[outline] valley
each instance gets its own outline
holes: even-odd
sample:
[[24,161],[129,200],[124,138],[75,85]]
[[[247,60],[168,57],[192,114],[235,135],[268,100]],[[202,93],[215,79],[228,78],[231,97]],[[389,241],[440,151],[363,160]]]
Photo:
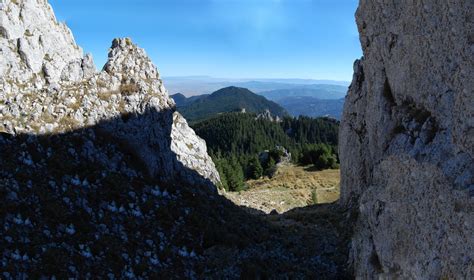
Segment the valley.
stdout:
[[[248,189],[252,186],[249,180],[257,180],[264,177],[275,177],[283,165],[292,165],[311,166],[314,170],[337,169],[338,165],[337,145],[338,133],[338,122],[333,119],[300,117],[296,118],[286,117],[280,120],[276,120],[270,116],[264,117],[255,114],[245,113],[224,113],[192,125],[197,135],[205,140],[211,157],[215,164],[221,180],[218,186],[226,191],[237,192]],[[280,178],[287,176],[294,176],[283,172],[284,176],[276,176]],[[297,173],[305,173],[305,169],[298,169]]]
[[[0,279],[423,279],[474,279],[474,110],[473,85],[473,1],[360,1],[353,23],[355,6],[331,1],[211,1],[140,1],[140,5],[129,5],[123,1],[90,1],[86,6],[80,1],[38,0],[0,0]],[[214,69],[211,73],[231,76],[353,78],[349,89],[346,82],[305,79],[218,79],[199,76],[163,80],[161,73],[201,73]],[[106,49],[102,37],[130,32],[132,36],[112,39],[105,59],[96,67],[92,54],[84,53],[65,23],[66,18],[78,30],[76,34],[86,50]],[[354,64],[349,41],[362,50]],[[147,51],[135,44],[131,37],[147,46]],[[160,61],[160,72],[152,60]]]
[[300,115],[312,117],[320,117],[322,116],[334,118],[338,120],[341,118],[344,104],[344,98],[338,99],[320,99],[309,96],[297,96],[293,97],[285,97],[277,100],[276,102],[287,110],[290,115],[295,116],[300,116]]

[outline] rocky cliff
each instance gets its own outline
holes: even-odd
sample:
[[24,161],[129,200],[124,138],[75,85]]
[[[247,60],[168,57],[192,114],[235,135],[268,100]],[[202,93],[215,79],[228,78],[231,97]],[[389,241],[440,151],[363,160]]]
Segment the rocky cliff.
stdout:
[[[77,46],[69,29],[63,24],[57,22],[51,7],[45,0],[34,0],[12,1],[7,0],[0,3],[0,112],[0,130],[9,134],[53,134],[62,133],[89,126],[97,126],[115,140],[126,142],[147,169],[150,175],[166,181],[171,181],[178,176],[191,184],[202,183],[207,180],[210,186],[219,181],[219,176],[211,159],[207,154],[205,142],[197,136],[180,114],[175,111],[175,104],[169,97],[157,70],[144,51],[132,43],[130,39],[114,39],[110,50],[108,61],[101,72],[96,72],[91,55],[83,56],[82,50]],[[121,119],[112,123],[106,120]]]
[[18,1],[2,0],[0,4],[0,42],[2,60],[0,62],[0,76],[8,82],[13,83],[28,84],[37,88],[43,86],[45,82],[54,83],[60,80],[63,71],[70,63],[71,71],[65,71],[64,76],[75,75],[76,80],[89,76],[96,70],[89,55],[83,58],[82,51],[76,44],[70,30],[63,24],[57,22],[51,7],[46,0],[32,1]]
[[169,98],[157,70],[145,53],[128,39],[114,39],[108,61],[101,72],[96,72],[91,56],[83,56],[67,27],[56,22],[51,8],[45,0],[0,0],[0,279],[247,279],[302,278],[347,279],[351,273],[346,269],[349,232],[345,212],[336,205],[328,205],[280,215],[266,216],[234,205],[216,192],[214,184],[219,178],[203,142],[175,110],[174,102]]
[[351,257],[356,276],[362,279],[382,278],[387,279],[470,279],[474,277],[474,95],[474,2],[458,0],[450,1],[383,1],[361,0],[356,16],[364,56],[354,64],[354,77],[346,100],[340,132],[340,149],[342,180],[341,191],[341,203],[351,206],[359,213],[352,242]]

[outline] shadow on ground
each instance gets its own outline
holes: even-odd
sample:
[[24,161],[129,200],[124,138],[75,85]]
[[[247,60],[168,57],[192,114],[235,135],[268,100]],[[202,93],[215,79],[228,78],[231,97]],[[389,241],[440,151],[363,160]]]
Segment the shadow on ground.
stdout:
[[[293,210],[281,215],[268,215],[235,205],[209,188],[210,182],[203,178],[192,185],[189,178],[199,176],[195,171],[187,169],[175,160],[164,162],[162,158],[176,158],[170,148],[170,131],[172,124],[172,111],[159,112],[148,111],[142,115],[129,115],[103,122],[95,126],[54,135],[0,135],[0,219],[1,277],[6,279],[51,277],[62,278],[144,278],[174,279],[178,278],[239,279],[340,279],[351,278],[347,265],[349,236],[351,232],[349,212],[339,208],[337,204],[312,206]],[[162,138],[153,145],[142,147],[130,144],[130,140],[147,134]]]

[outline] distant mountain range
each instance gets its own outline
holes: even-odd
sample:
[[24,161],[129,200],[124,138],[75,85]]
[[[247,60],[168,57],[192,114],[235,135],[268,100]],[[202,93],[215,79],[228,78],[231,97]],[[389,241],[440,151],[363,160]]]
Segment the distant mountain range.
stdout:
[[289,97],[283,98],[278,100],[278,104],[285,108],[292,116],[305,116],[316,117],[325,116],[334,118],[340,120],[342,113],[345,99],[344,98],[333,100],[324,99],[320,99],[308,96],[297,96],[295,97]]
[[181,93],[187,97],[196,95],[209,94],[221,88],[232,86],[234,86],[246,88],[256,93],[280,89],[289,89],[303,87],[312,87],[316,85],[331,85],[340,86],[345,93],[350,82],[340,81],[304,79],[230,79],[216,78],[204,76],[189,76],[185,77],[164,77],[163,79],[167,88],[170,93]]
[[261,95],[265,93],[276,91],[287,91],[292,92],[293,95],[297,94],[300,92],[311,95],[317,92],[320,96],[324,96],[324,99],[338,99],[333,94],[340,96],[342,93],[344,97],[349,87],[344,85],[324,84],[297,84],[277,82],[249,81],[234,84],[237,86],[247,88]]
[[301,115],[313,117],[327,116],[338,119],[341,117],[344,103],[344,98],[347,92],[347,87],[336,85],[315,84],[317,85],[311,85],[301,86],[297,88],[283,89],[261,92],[259,94],[277,103],[286,109],[292,116],[299,116]]
[[188,105],[197,100],[201,98],[203,98],[209,96],[209,94],[202,95],[196,96],[187,97],[180,93],[177,93],[170,96],[171,97],[173,98],[177,106],[178,107],[182,107]]
[[233,86],[229,87],[223,88],[209,95],[195,96],[188,98],[181,94],[170,95],[176,102],[178,111],[190,122],[194,122],[206,119],[222,113],[241,111],[245,109],[246,112],[259,114],[268,111],[274,116],[282,117],[288,114],[285,109],[276,103],[269,100],[262,96],[256,94],[247,89]]
[[307,85],[285,89],[279,89],[268,91],[259,92],[258,94],[263,96],[269,99],[274,101],[278,101],[283,98],[296,97],[309,97],[321,99],[340,99],[345,97],[348,88],[345,86],[334,85],[320,84],[315,84],[313,85]]
[[[347,86],[327,84],[302,84],[298,85],[281,83],[275,82],[249,81],[236,84],[259,90],[258,95],[252,90],[245,88],[232,86],[217,91],[211,95],[207,94],[196,96],[187,97],[183,94],[179,93],[172,96],[180,110],[188,120],[193,121],[209,117],[217,113],[236,111],[245,108],[248,112],[261,113],[262,108],[275,108],[276,103],[281,106],[279,109],[270,110],[271,114],[280,116],[285,109],[291,116],[299,116],[301,115],[313,117],[328,116],[337,119],[341,118],[344,102],[344,98],[347,92]],[[261,90],[278,87],[280,88],[266,91]],[[266,98],[259,98],[261,96]]]

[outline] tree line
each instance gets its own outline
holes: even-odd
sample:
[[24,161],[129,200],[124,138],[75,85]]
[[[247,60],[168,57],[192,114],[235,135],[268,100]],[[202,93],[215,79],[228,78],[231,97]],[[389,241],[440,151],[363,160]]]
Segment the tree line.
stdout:
[[313,165],[316,169],[338,168],[337,148],[339,123],[335,120],[326,118],[297,117],[299,118],[285,117],[280,123],[264,119],[257,119],[255,114],[241,113],[225,113],[210,119],[205,120],[193,125],[195,132],[206,141],[209,152],[221,177],[221,187],[229,191],[240,191],[245,189],[245,180],[252,179],[257,179],[265,175],[270,176],[276,169],[276,165],[284,155],[282,149],[276,147],[283,147],[291,153],[291,159],[293,163],[305,165]]

